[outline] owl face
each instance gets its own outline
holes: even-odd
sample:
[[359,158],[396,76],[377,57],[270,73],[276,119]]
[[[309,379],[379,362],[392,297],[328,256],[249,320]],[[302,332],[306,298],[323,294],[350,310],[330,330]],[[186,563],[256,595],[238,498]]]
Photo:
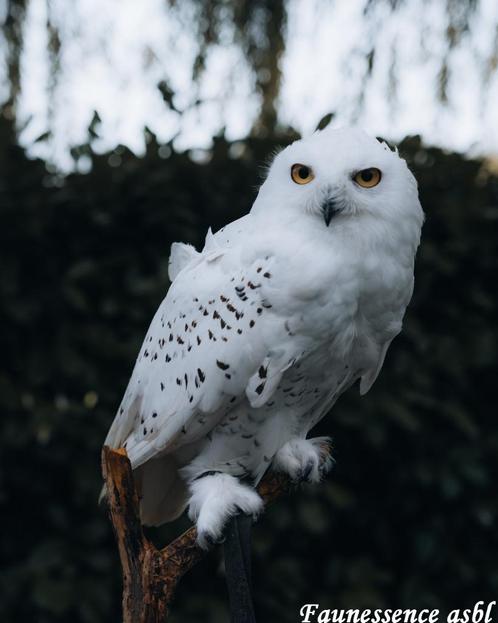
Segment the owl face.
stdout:
[[306,213],[310,218],[321,219],[322,226],[329,227],[339,222],[368,214],[377,219],[400,219],[408,215],[421,217],[422,211],[418,200],[417,185],[405,162],[385,144],[357,129],[327,129],[294,143],[278,154],[270,168],[269,175],[261,190],[266,200],[270,199],[272,203],[266,203],[297,217]]

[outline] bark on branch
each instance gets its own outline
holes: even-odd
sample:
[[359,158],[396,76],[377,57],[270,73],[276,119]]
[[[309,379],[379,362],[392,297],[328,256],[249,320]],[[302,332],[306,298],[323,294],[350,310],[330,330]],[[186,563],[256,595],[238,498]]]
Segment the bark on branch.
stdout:
[[[139,501],[133,479],[131,464],[124,449],[114,450],[106,446],[102,450],[102,470],[107,489],[108,508],[117,541],[123,574],[123,623],[162,623],[166,620],[168,608],[180,580],[206,553],[196,545],[196,528],[192,527],[163,549],[158,549],[144,536],[139,513]],[[266,503],[273,501],[292,487],[290,480],[284,475],[268,472],[258,487],[258,492]]]

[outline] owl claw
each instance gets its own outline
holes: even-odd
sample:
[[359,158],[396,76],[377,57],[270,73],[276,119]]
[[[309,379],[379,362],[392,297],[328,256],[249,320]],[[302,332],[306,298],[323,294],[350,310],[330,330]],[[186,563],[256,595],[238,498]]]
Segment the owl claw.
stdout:
[[213,547],[221,544],[225,542],[225,536],[217,537],[214,536],[209,533],[202,533],[204,534],[199,533],[198,538],[199,544],[202,543],[208,546],[203,548],[205,549]]
[[314,460],[310,459],[306,464],[303,470],[300,470],[299,475],[298,473],[299,480],[301,480],[305,482],[309,482],[310,480],[310,476],[315,466],[315,464]]
[[190,485],[191,496],[189,504],[189,518],[196,523],[198,532],[197,543],[203,549],[207,549],[224,541],[224,529],[230,518],[239,513],[243,513],[256,518],[263,509],[263,501],[254,489],[239,482],[238,479],[228,474],[218,472],[192,481]]
[[319,482],[323,476],[330,471],[333,462],[328,452],[328,446],[330,446],[330,438],[317,438],[308,440],[299,438],[289,440],[277,453],[273,461],[273,468],[277,471],[287,473],[293,482]]

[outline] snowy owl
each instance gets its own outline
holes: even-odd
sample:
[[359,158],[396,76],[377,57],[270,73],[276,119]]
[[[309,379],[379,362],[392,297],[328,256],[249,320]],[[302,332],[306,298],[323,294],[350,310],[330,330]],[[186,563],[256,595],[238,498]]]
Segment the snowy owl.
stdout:
[[187,508],[198,529],[198,545],[205,547],[221,538],[225,524],[237,511],[256,516],[262,509],[262,501],[254,488],[268,469],[283,471],[296,480],[318,481],[328,466],[320,461],[325,438],[307,439],[310,429],[331,410],[339,395],[359,379],[360,394],[367,393],[380,371],[389,345],[401,329],[403,316],[413,290],[414,259],[419,242],[423,216],[415,179],[398,153],[359,129],[325,129],[290,145],[276,156],[249,213],[214,234],[209,231],[201,253],[187,244],[173,243],[168,271],[172,284],[151,323],[123,399],[104,443],[112,447],[126,447],[141,499],[142,523],[155,526],[176,518]]

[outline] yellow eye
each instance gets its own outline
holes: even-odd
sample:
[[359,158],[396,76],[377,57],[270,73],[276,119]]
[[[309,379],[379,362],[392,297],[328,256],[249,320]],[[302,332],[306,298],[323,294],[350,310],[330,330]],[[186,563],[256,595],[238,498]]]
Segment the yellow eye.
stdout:
[[380,170],[376,168],[368,168],[358,172],[354,175],[353,180],[360,186],[364,188],[370,188],[374,187],[380,183],[382,175]]
[[294,182],[301,185],[307,184],[314,179],[314,174],[311,168],[307,166],[302,164],[297,163],[291,166],[291,177]]

